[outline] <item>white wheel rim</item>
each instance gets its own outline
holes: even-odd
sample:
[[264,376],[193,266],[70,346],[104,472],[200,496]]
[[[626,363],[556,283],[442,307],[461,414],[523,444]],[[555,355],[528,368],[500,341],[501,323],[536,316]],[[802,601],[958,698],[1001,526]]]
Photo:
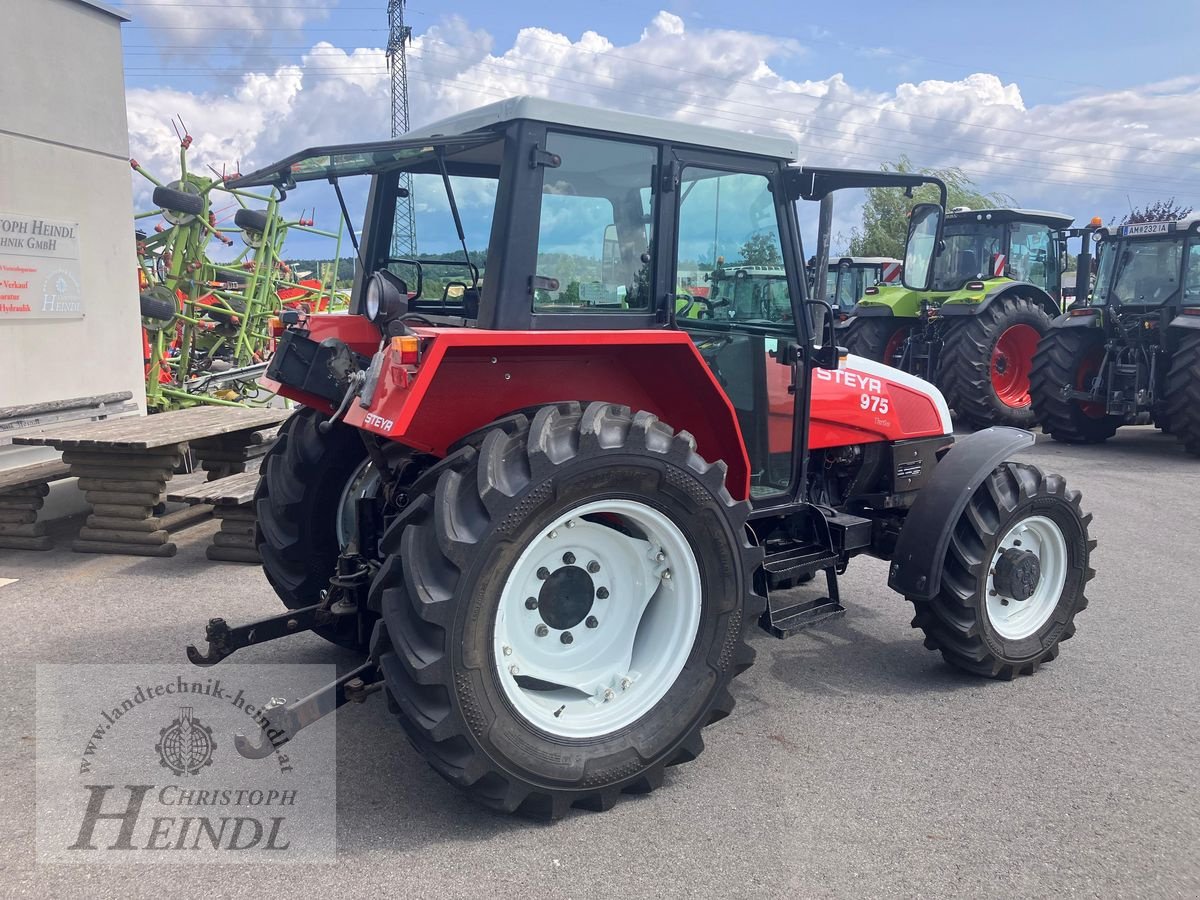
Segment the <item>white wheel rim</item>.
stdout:
[[[501,593],[494,630],[493,656],[499,681],[514,710],[529,723],[560,738],[587,739],[612,733],[640,719],[666,695],[689,659],[698,631],[702,605],[702,589],[696,558],[683,532],[664,514],[636,500],[612,499],[587,503],[571,509],[544,528],[515,562]],[[634,535],[617,530],[617,523]],[[538,602],[530,609],[529,597]]]
[[340,549],[344,551],[357,532],[356,511],[356,500],[375,495],[380,483],[379,472],[368,457],[353,471],[344,487],[338,502],[336,521],[336,536]]
[[[990,563],[986,586],[986,609],[992,628],[1004,639],[1018,640],[1031,636],[1044,626],[1056,609],[1066,581],[1068,552],[1066,539],[1056,523],[1044,516],[1032,516],[1016,523],[1003,536]],[[996,582],[996,568],[1005,551],[1013,549],[1035,553],[1040,565],[1040,577],[1034,591],[1027,599],[1018,600],[998,588]]]

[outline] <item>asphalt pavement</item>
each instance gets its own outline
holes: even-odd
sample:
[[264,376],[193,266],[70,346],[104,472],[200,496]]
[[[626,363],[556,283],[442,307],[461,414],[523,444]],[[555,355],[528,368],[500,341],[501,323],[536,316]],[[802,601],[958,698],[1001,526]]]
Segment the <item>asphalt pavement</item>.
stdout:
[[[34,854],[34,664],[177,660],[213,614],[234,622],[277,612],[277,600],[256,567],[207,563],[202,552],[215,524],[184,531],[174,560],[0,550],[0,699],[0,896],[161,898],[167,891],[221,897],[500,897],[518,900],[546,897],[1200,897],[1200,605],[1196,575],[1200,517],[1200,464],[1152,428],[1132,428],[1101,447],[1072,448],[1043,440],[1019,458],[1064,474],[1093,514],[1095,580],[1075,638],[1038,674],[1009,683],[980,680],[950,669],[910,627],[911,606],[887,589],[884,563],[856,559],[841,584],[848,615],[782,642],[755,630],[758,663],[735,682],[735,713],[706,732],[707,750],[696,762],[672,769],[661,791],[624,800],[606,813],[575,812],[551,826],[490,814],[458,794],[415,755],[379,699],[338,713],[337,863],[254,867],[38,866]],[[352,655],[307,634],[240,652],[238,662],[357,662]]]

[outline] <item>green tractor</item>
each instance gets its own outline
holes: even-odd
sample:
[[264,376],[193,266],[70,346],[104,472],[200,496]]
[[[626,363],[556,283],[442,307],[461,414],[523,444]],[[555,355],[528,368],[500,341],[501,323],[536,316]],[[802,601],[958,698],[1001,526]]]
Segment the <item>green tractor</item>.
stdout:
[[999,424],[1027,428],[1036,424],[1031,404],[1029,378],[1038,342],[1061,311],[1061,274],[1068,228],[1074,219],[1064,214],[1020,209],[956,210],[948,216],[927,290],[917,292],[900,285],[867,288],[846,324],[840,342],[853,354],[884,362],[938,384],[961,420],[975,428]]
[[898,259],[887,257],[853,257],[845,256],[835,261],[831,259],[826,274],[826,290],[824,298],[830,302],[840,323],[847,321],[857,303],[870,289],[885,286],[899,286],[903,263]]

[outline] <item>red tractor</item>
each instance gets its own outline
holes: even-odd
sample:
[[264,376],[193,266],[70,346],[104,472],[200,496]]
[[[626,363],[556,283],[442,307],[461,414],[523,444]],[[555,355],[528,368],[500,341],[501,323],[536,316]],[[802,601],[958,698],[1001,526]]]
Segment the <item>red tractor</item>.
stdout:
[[[914,624],[951,665],[995,679],[1031,673],[1073,635],[1089,578],[1089,521],[1062,477],[1007,458],[1034,441],[1024,430],[992,428],[955,440],[943,396],[917,377],[838,351],[829,304],[808,299],[795,201],[820,199],[838,188],[940,184],[927,176],[798,167],[793,141],[521,97],[452,118],[395,141],[310,149],[241,179],[239,187],[300,182],[372,176],[351,315],[291,315],[268,373],[268,386],[301,405],[264,462],[256,505],[264,573],[290,611],[243,627],[210,620],[206,653],[188,648],[193,663],[211,665],[241,647],[308,630],[364,653],[363,664],[303,701],[271,703],[270,725],[289,737],[328,711],[381,690],[415,748],[439,773],[491,808],[551,819],[573,807],[606,810],[624,793],[645,793],[661,785],[666,767],[693,760],[703,751],[702,729],[732,712],[730,681],[755,659],[745,635],[754,622],[782,637],[842,612],[837,577],[859,553],[890,560],[889,586],[915,605]],[[727,266],[777,264],[785,271],[787,304],[696,297],[705,315],[677,316],[678,274],[711,271],[720,256]],[[927,288],[945,205],[923,204],[914,208],[904,276],[915,289]],[[416,225],[430,252],[394,257],[397,200],[408,186],[435,218]],[[237,736],[245,756],[268,756],[272,742]],[[822,574],[824,591],[798,586]]]

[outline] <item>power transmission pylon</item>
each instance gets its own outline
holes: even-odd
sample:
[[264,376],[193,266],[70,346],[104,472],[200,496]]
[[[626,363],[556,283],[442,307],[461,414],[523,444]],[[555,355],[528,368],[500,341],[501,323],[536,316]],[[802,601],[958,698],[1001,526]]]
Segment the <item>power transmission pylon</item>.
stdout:
[[[406,0],[388,0],[387,10],[389,33],[386,56],[391,76],[391,137],[397,137],[407,132],[410,128],[406,47],[411,39],[411,28],[404,23],[404,9]],[[416,237],[411,175],[405,172],[400,175],[398,187],[402,189],[397,197],[391,250],[392,257],[403,258],[413,258],[416,253]]]

